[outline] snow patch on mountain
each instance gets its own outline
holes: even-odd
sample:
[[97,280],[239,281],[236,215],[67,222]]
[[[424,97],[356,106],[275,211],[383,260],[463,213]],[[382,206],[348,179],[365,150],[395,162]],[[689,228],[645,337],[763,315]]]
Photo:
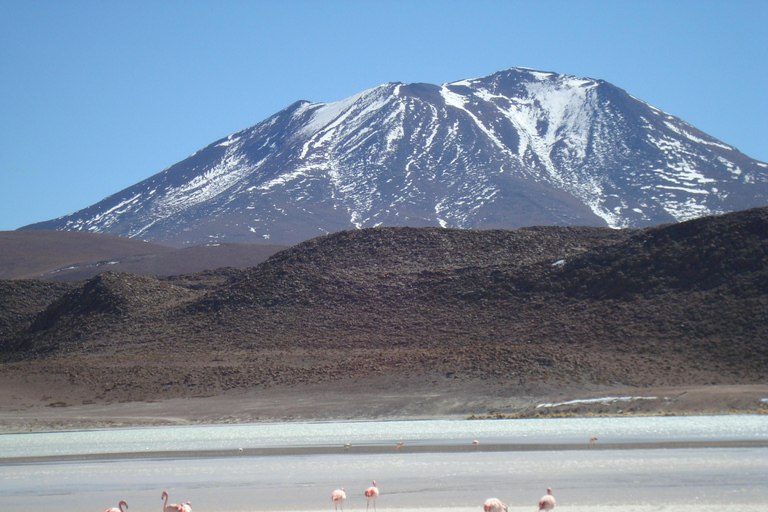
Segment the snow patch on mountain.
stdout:
[[251,173],[253,169],[259,166],[261,162],[255,164],[249,164],[244,154],[239,154],[233,150],[231,154],[229,154],[218,164],[179,187],[168,188],[163,199],[156,203],[157,211],[161,213],[168,212],[172,213],[180,207],[188,207],[196,205],[217,196]]
[[137,194],[132,197],[123,201],[102,213],[98,214],[83,225],[87,226],[87,231],[98,232],[99,227],[108,227],[118,220],[119,216],[130,210],[132,206],[138,202],[142,195],[143,194]]

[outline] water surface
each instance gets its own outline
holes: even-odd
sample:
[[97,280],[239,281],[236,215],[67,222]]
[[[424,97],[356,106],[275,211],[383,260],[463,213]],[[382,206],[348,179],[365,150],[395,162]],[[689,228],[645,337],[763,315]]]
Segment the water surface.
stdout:
[[768,441],[768,416],[748,415],[721,416],[529,419],[501,420],[450,420],[250,424],[242,425],[144,428],[0,435],[0,457],[26,457],[134,453],[226,451],[244,449],[301,447],[394,446],[397,441],[405,443],[404,448],[420,446],[468,446],[475,439],[483,446],[491,444],[514,445],[549,445],[586,444],[591,437],[599,437],[599,444],[740,441]]
[[[362,491],[376,478],[381,492],[376,511],[421,512],[479,512],[485,499],[495,495],[511,506],[510,511],[536,510],[536,503],[548,486],[553,487],[560,511],[612,511],[616,512],[768,510],[768,447],[729,447],[659,448],[666,441],[727,442],[768,440],[768,416],[719,416],[703,417],[610,418],[466,421],[421,421],[284,424],[107,430],[63,433],[0,435],[0,510],[20,512],[49,509],[65,512],[106,509],[124,498],[132,511],[161,510],[160,492],[169,491],[173,502],[191,501],[195,511],[248,512],[334,510],[329,496],[335,487],[347,488],[346,512],[362,512],[368,506]],[[277,447],[302,447],[306,452],[266,456],[249,455],[246,449]],[[535,449],[484,451],[485,445],[509,443],[509,447],[530,444]],[[378,453],[357,452],[340,448],[345,444],[382,447]],[[444,451],[445,446],[470,446],[473,439],[480,440],[479,450]],[[339,447],[338,452],[311,453],[310,448],[320,446]],[[68,455],[65,461],[14,458]],[[587,440],[596,434],[601,440],[590,450]],[[108,455],[127,452],[137,455],[128,459]],[[582,449],[560,449],[572,443],[580,444]],[[405,443],[401,451],[394,450],[397,440]],[[87,460],[88,454],[107,454]],[[410,445],[424,450],[408,451]]]

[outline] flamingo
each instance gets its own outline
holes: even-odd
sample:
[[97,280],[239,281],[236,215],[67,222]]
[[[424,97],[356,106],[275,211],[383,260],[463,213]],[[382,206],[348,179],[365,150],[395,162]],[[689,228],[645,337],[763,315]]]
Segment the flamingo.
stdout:
[[168,499],[169,497],[167,492],[164,490],[160,498],[165,500],[164,505],[163,512],[192,512],[191,504],[189,501],[183,504],[174,504],[168,505]]
[[374,505],[374,510],[376,510],[375,502],[379,495],[379,490],[378,490],[376,481],[374,480],[371,487],[367,488],[364,493],[368,501],[367,506],[367,511],[371,501]]
[[346,499],[346,494],[344,488],[339,488],[341,489],[334,490],[332,494],[332,500],[335,506],[337,511],[339,506],[343,512],[343,503]]
[[551,487],[547,489],[547,494],[542,497],[539,502],[539,511],[549,511],[554,508],[556,503],[555,499],[552,495],[552,491]]
[[596,442],[597,440],[598,442],[598,437],[591,437],[589,441],[589,444],[590,448],[593,447]]
[[484,512],[503,512],[501,511],[507,512],[508,508],[507,505],[502,502],[496,498],[490,498],[485,501],[484,508]]
[[475,451],[476,450],[477,450],[480,444],[478,440],[473,440],[472,444]]
[[115,507],[109,508],[103,511],[104,512],[124,512],[122,507],[129,508],[125,500],[119,502],[119,504],[117,508]]
[[404,445],[404,442],[397,442],[395,446],[395,451],[398,452],[399,452],[400,448]]

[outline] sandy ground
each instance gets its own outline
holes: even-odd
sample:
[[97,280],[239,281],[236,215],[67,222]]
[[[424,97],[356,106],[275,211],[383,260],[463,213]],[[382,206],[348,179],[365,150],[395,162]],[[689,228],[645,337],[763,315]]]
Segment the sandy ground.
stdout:
[[[523,395],[520,391],[486,384],[446,384],[429,387],[401,382],[396,385],[366,381],[345,381],[321,385],[264,388],[253,390],[234,390],[211,396],[188,398],[171,398],[154,401],[93,400],[93,390],[75,387],[58,377],[31,381],[20,376],[0,373],[0,432],[22,432],[140,426],[243,423],[269,421],[303,421],[411,419],[447,418],[462,419],[472,416],[527,415],[570,415],[585,416],[599,414],[695,414],[768,413],[768,385],[697,386],[672,388],[609,388],[588,391],[556,392],[548,390]],[[624,397],[624,400],[593,401],[602,397]],[[536,407],[548,402],[550,407]]]

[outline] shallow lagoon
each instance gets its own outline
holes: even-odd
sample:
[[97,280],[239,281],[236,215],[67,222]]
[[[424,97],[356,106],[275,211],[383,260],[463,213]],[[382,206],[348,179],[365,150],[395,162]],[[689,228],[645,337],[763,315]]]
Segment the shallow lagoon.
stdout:
[[[512,510],[536,510],[536,503],[548,485],[553,487],[559,510],[618,510],[622,511],[759,509],[768,503],[768,416],[715,416],[709,417],[595,418],[532,420],[430,421],[279,424],[162,428],[0,435],[0,510],[25,511],[53,508],[62,512],[104,509],[125,498],[131,511],[160,510],[160,493],[167,489],[173,502],[191,501],[195,511],[334,510],[329,495],[337,487],[347,488],[346,512],[362,511],[367,503],[361,492],[376,478],[381,491],[376,510],[435,509],[480,510],[484,499],[495,495],[510,505]],[[276,449],[272,455],[257,455],[254,449]],[[588,438],[600,437],[594,448],[589,448]],[[752,442],[754,447],[737,447],[739,442]],[[475,450],[470,443],[475,438],[481,443]],[[397,441],[406,443],[399,451],[394,448]],[[667,443],[693,443],[672,448]]]
[[0,454],[4,457],[66,456],[152,452],[187,452],[265,448],[338,447],[348,444],[353,446],[388,447],[398,442],[405,442],[404,451],[414,446],[469,446],[472,440],[479,440],[482,446],[493,444],[523,446],[527,444],[550,445],[587,444],[590,437],[597,436],[600,444],[682,442],[749,441],[768,441],[768,416],[751,415],[709,416],[534,419],[512,420],[476,420],[466,421],[444,420],[362,422],[289,423],[124,429],[0,435]]

